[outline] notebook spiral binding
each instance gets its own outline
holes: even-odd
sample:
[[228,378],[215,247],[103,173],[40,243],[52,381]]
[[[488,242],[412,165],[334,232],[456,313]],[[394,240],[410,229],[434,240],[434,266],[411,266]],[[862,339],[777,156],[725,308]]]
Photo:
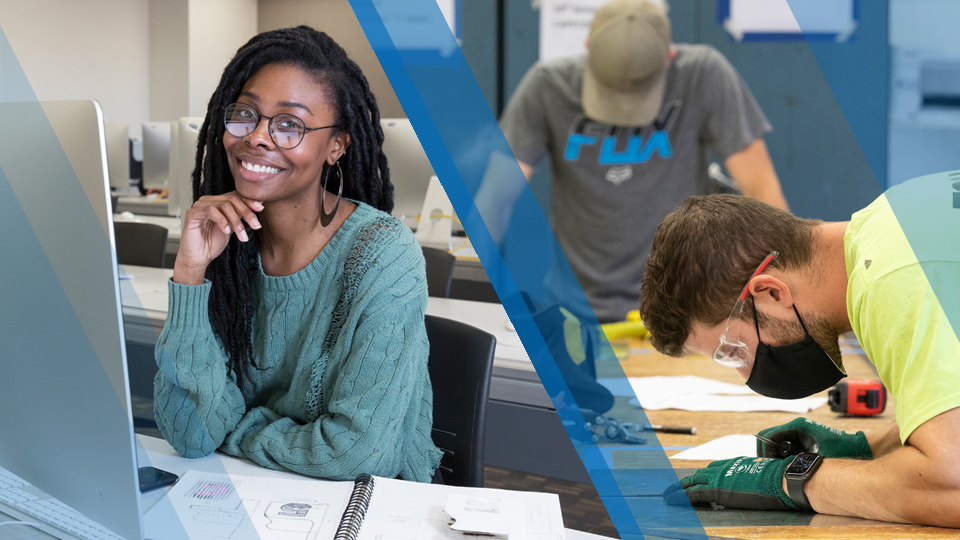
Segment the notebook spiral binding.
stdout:
[[348,503],[339,524],[333,540],[357,540],[362,523],[373,493],[374,485],[374,478],[368,474],[359,474],[355,480],[355,484]]

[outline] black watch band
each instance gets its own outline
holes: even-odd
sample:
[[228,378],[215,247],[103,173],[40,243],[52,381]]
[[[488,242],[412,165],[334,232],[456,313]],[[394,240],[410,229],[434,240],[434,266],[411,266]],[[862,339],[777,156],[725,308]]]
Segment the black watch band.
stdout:
[[820,454],[808,453],[802,453],[795,456],[784,472],[784,478],[786,479],[787,493],[790,499],[803,511],[813,511],[812,507],[805,495],[804,490],[804,486],[808,479],[812,476],[822,463],[823,459]]

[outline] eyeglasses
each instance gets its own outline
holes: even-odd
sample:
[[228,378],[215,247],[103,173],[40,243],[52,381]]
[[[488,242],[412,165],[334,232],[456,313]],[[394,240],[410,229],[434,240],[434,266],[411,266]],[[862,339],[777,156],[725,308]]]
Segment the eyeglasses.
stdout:
[[279,114],[272,117],[261,115],[253,106],[241,103],[234,103],[227,106],[224,115],[224,123],[226,131],[235,137],[242,138],[252,133],[257,127],[262,118],[269,119],[268,129],[271,139],[279,148],[292,149],[298,146],[302,140],[306,132],[339,127],[339,125],[333,125],[314,128],[306,127],[303,121],[294,115],[286,114]]
[[762,273],[769,264],[780,254],[774,250],[765,258],[748,280],[732,310],[720,339],[720,343],[713,355],[714,361],[726,367],[741,367],[747,365],[750,359],[749,348],[739,339],[739,324],[731,329],[732,322],[742,319],[742,313],[749,288],[749,283],[753,278]]

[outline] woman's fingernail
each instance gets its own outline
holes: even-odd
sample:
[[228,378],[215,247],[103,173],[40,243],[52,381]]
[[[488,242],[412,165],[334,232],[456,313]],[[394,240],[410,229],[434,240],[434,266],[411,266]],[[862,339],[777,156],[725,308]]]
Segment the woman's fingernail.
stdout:
[[225,227],[224,231],[226,234],[230,234],[231,233],[231,229],[228,225],[227,227]]
[[246,242],[248,241],[248,237],[245,231],[246,230],[240,229],[237,233],[238,236],[241,241]]
[[257,218],[254,217],[251,221],[251,225],[254,229],[258,230],[262,228],[262,227],[260,223]]

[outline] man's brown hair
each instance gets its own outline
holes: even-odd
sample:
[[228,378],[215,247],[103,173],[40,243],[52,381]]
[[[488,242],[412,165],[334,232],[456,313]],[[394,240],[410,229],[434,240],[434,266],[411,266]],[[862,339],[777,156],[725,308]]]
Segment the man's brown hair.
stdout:
[[[810,262],[813,254],[813,228],[823,222],[800,218],[757,200],[736,195],[707,195],[689,198],[684,204],[665,218],[656,231],[642,284],[640,309],[642,319],[650,332],[653,346],[662,353],[672,356],[683,356],[684,346],[695,322],[710,326],[717,326],[729,316],[738,296],[754,271],[770,252],[777,251],[779,255],[769,267],[795,271]],[[744,317],[752,317],[752,304],[748,303],[744,310]]]

